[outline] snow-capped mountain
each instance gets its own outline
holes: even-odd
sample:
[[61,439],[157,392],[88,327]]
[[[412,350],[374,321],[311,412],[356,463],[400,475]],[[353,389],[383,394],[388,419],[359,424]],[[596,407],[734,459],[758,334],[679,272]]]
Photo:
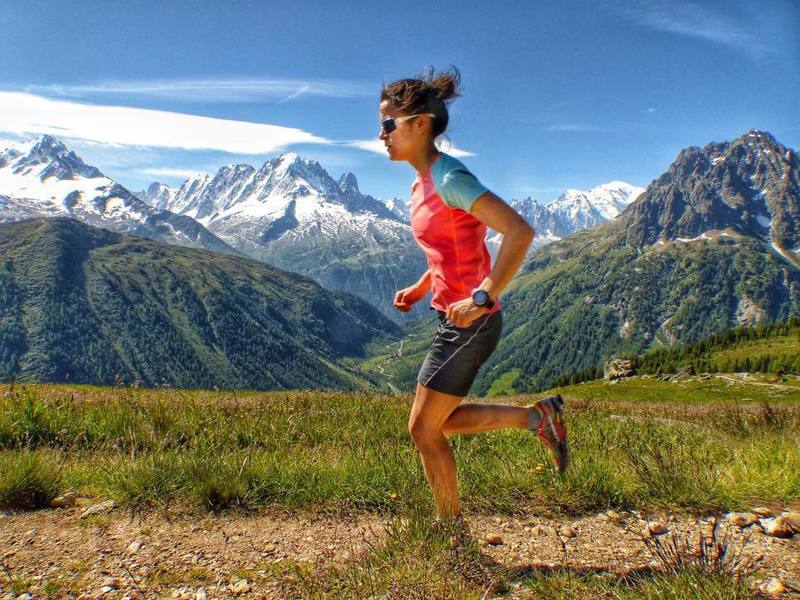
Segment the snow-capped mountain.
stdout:
[[402,221],[409,222],[411,204],[410,197],[406,199],[394,197],[381,200],[392,213],[396,217]]
[[0,151],[0,221],[8,222],[37,217],[71,217],[91,225],[124,233],[144,236],[163,242],[203,248],[223,252],[235,252],[232,248],[191,218],[155,208],[142,201],[125,188],[106,176],[98,169],[87,164],[60,141],[47,134],[35,139],[8,146]]
[[[509,204],[527,220],[536,231],[536,236],[531,251],[583,229],[587,229],[614,218],[638,197],[646,189],[620,181],[614,181],[597,186],[590,190],[568,189],[552,202],[545,206],[532,198],[510,200]],[[496,232],[489,232],[487,238],[496,251],[501,238]]]
[[316,161],[303,158],[294,153],[288,153],[267,161],[259,168],[244,164],[223,166],[214,176],[198,176],[187,179],[176,191],[154,184],[139,197],[150,203],[165,201],[169,210],[195,219],[232,246],[251,257],[310,276],[327,287],[351,292],[368,300],[394,318],[402,316],[391,307],[395,292],[416,280],[427,268],[424,256],[415,243],[407,219],[381,201],[360,192],[355,174],[345,172],[337,181]]
[[158,209],[165,209],[172,204],[176,190],[162,183],[154,182],[149,186],[147,190],[142,191],[134,194],[139,198],[148,204]]

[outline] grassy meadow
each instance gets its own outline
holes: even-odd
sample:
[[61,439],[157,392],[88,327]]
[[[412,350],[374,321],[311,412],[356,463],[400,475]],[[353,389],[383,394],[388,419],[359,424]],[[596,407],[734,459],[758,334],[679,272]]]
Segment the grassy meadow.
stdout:
[[[178,511],[254,511],[266,506],[317,512],[368,510],[389,516],[398,524],[385,547],[377,548],[364,560],[330,572],[285,565],[287,581],[313,591],[311,597],[369,596],[364,585],[385,594],[394,581],[405,581],[422,595],[396,596],[477,598],[490,581],[501,591],[504,577],[481,561],[478,546],[455,551],[446,532],[428,531],[433,505],[417,452],[406,430],[412,397],[323,392],[231,392],[44,384],[4,386],[0,386],[0,508],[29,509],[46,506],[53,497],[70,490],[84,497],[113,498],[124,508]],[[546,449],[528,431],[510,430],[452,437],[464,510],[473,515],[538,513],[549,516],[574,516],[610,509],[656,509],[672,511],[713,512],[747,508],[756,504],[790,505],[800,501],[800,382],[796,377],[754,376],[745,381],[695,378],[674,383],[636,377],[611,385],[596,381],[558,389],[567,401],[574,464],[564,477],[555,473]],[[682,573],[621,582],[594,575],[535,572],[516,579],[546,597],[678,597],[687,586],[719,586],[732,599],[739,584],[719,573]],[[540,395],[497,398],[482,401],[527,405]],[[394,565],[378,577],[372,571],[377,564]],[[432,576],[443,568],[449,575],[443,580]],[[548,595],[551,587],[567,595]]]
[[[427,505],[430,500],[419,457],[406,429],[411,397],[342,393],[288,392],[224,392],[62,385],[3,385],[0,391],[0,505],[31,508],[44,505],[57,494],[70,489],[82,495],[110,497],[134,508],[164,505],[192,508],[253,510],[266,505],[317,510],[364,509],[399,514],[412,506]],[[667,383],[638,377],[609,386],[599,381],[558,389],[567,399],[575,466],[562,478],[554,474],[547,452],[528,431],[508,430],[450,438],[459,464],[461,492],[466,511],[512,514],[536,506],[546,513],[577,514],[611,508],[627,509],[651,506],[702,511],[741,508],[754,502],[790,502],[800,499],[800,408],[800,382],[794,376],[779,382],[712,379]],[[534,396],[514,396],[490,401],[528,404]]]

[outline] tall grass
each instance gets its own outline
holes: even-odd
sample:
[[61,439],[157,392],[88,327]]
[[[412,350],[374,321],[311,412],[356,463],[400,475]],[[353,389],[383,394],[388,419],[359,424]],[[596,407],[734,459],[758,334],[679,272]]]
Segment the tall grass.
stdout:
[[50,501],[57,496],[61,483],[61,471],[52,461],[53,457],[44,452],[18,451],[9,452],[0,452],[0,507],[9,507],[30,509],[47,506]]
[[[267,505],[320,510],[363,509],[398,515],[419,507],[433,508],[417,451],[406,430],[411,397],[381,397],[362,394],[297,392],[225,393],[78,386],[32,385],[10,391],[8,386],[0,387],[0,458],[4,464],[0,500],[8,505],[33,506],[67,488],[89,495],[107,495],[133,507],[174,504],[212,509],[254,510]],[[633,402],[568,400],[569,425],[575,463],[565,476],[556,476],[545,448],[528,431],[508,430],[450,438],[459,466],[459,483],[464,509],[475,512],[528,512],[533,505],[544,513],[577,514],[610,508],[624,509],[656,506],[694,510],[737,509],[758,501],[787,502],[800,499],[800,450],[796,441],[800,425],[800,410],[795,403],[751,403],[737,407],[718,401],[702,406],[668,403],[640,405]],[[528,404],[531,397],[516,397],[505,401]],[[30,489],[27,496],[9,490]]]

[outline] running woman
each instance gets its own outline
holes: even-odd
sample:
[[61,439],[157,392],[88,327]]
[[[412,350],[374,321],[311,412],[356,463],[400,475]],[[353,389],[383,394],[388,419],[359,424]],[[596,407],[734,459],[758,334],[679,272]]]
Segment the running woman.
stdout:
[[[456,461],[447,439],[450,435],[508,428],[530,429],[551,450],[557,471],[564,472],[570,460],[561,396],[551,396],[526,407],[476,403],[462,404],[478,371],[497,345],[503,327],[499,295],[517,272],[536,233],[520,215],[478,181],[459,160],[438,150],[434,142],[448,126],[447,102],[460,95],[460,75],[457,69],[436,74],[432,67],[418,78],[398,80],[383,87],[379,108],[381,123],[381,136],[391,161],[407,161],[418,173],[412,185],[411,223],[414,236],[426,255],[429,268],[416,283],[395,293],[394,308],[407,313],[431,291],[431,308],[437,310],[440,323],[420,372],[408,424],[409,432],[421,456],[425,473],[436,502],[437,519],[462,518],[457,485]],[[488,226],[503,235],[494,267],[484,240]]]

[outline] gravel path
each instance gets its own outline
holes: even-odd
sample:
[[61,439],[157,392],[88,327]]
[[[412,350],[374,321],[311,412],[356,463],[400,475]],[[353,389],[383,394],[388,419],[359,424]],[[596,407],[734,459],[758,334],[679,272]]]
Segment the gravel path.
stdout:
[[[266,510],[251,517],[237,513],[182,516],[171,519],[160,513],[132,514],[119,508],[83,519],[84,506],[0,514],[0,599],[14,597],[7,580],[14,579],[16,598],[70,597],[75,598],[282,598],[279,576],[282,566],[294,561],[323,565],[346,561],[376,545],[385,537],[388,520],[368,513],[321,516]],[[465,515],[473,537],[481,542],[485,558],[522,576],[527,570],[565,567],[581,571],[628,572],[647,567],[651,557],[644,544],[643,530],[666,530],[661,539],[689,531],[695,539],[699,530],[710,530],[709,518],[612,512],[571,520],[552,520],[533,515],[518,517]],[[748,556],[764,555],[756,586],[776,577],[788,589],[783,598],[800,598],[790,590],[800,586],[800,534],[784,540],[766,535],[755,526],[745,550]],[[737,548],[745,530],[726,524],[722,516],[720,531],[728,530],[733,548]],[[515,586],[507,597],[526,598],[522,588]]]

